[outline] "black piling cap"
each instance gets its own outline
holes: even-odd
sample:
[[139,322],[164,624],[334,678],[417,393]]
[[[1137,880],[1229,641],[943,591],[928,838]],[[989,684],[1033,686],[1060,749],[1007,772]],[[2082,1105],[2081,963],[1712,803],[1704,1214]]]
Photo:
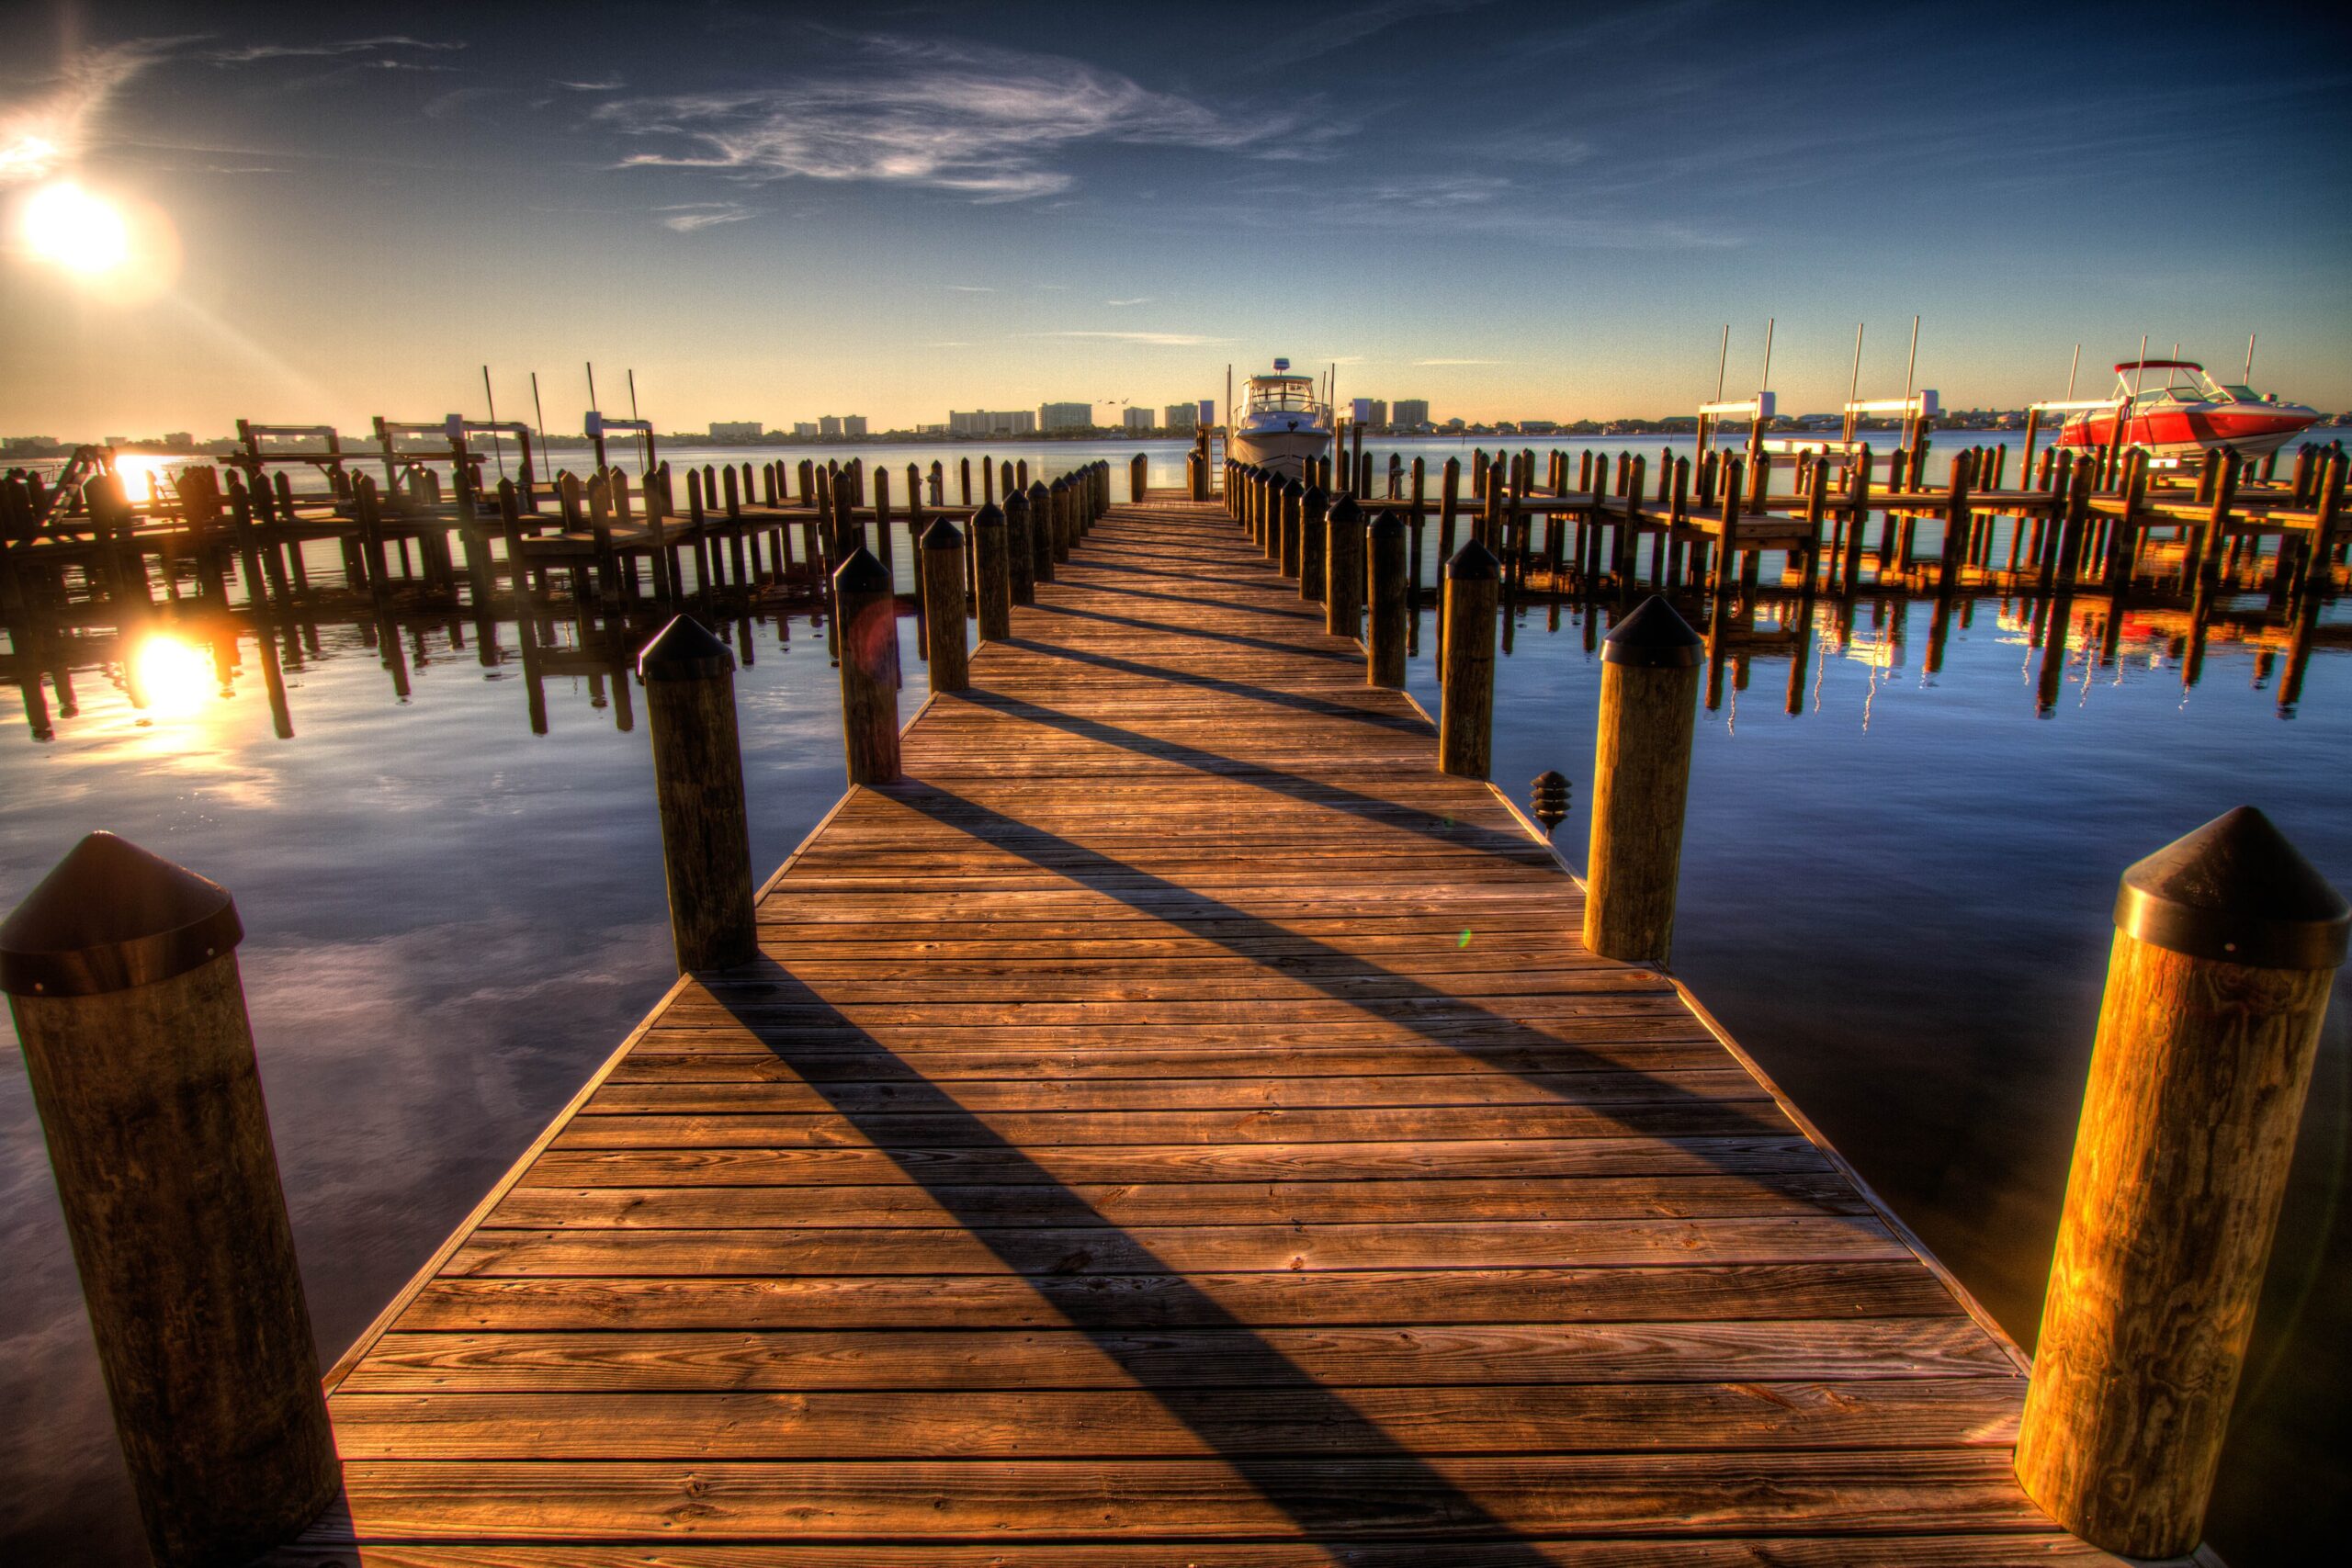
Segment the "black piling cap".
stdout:
[[642,649],[638,660],[638,674],[642,682],[717,679],[734,670],[734,659],[726,643],[690,615],[678,615]]
[[1049,493],[1066,491],[1069,487],[1069,482],[1066,477],[1057,477],[1048,487]]
[[983,504],[974,514],[973,523],[975,527],[1002,526],[1005,522],[1004,513],[995,502],[991,502]]
[[1016,508],[1025,517],[1029,509],[1029,501],[1026,491],[1016,489],[1008,493],[1004,504],[1008,517]]
[[1031,483],[1026,492],[1034,504],[1043,503],[1049,499],[1050,491],[1044,480],[1040,479]]
[[1702,661],[1705,641],[1689,626],[1662,595],[1654,594],[1611,630],[1602,644],[1603,662],[1644,668],[1696,668]]
[[1330,520],[1335,525],[1352,525],[1360,523],[1363,515],[1362,509],[1352,493],[1343,493],[1330,510]]
[[1449,581],[1500,581],[1500,562],[1477,538],[1472,537],[1466,541],[1446,564],[1446,577]]
[[0,990],[15,996],[76,997],[107,994],[173,978],[237,947],[243,933],[231,894],[220,886],[105,831],[92,832],[72,850],[0,925]]
[[861,544],[843,559],[833,574],[836,593],[886,593],[893,591],[894,585],[890,575],[868,548]]
[[1329,499],[1324,490],[1318,485],[1310,485],[1306,490],[1302,498],[1302,508],[1310,514],[1319,516],[1325,514],[1329,502]]
[[962,552],[965,541],[963,534],[944,515],[935,519],[924,532],[921,540],[921,547],[927,551]]
[[2352,908],[2258,808],[2241,806],[2126,869],[2113,914],[2118,928],[2138,940],[2187,956],[2267,968],[2331,969],[2344,963],[2352,931]]
[[1302,478],[1293,477],[1280,486],[1286,498],[1303,500],[1307,489]]
[[1369,526],[1369,534],[1375,541],[1384,542],[1404,538],[1408,529],[1403,516],[1392,510],[1384,510],[1376,515]]

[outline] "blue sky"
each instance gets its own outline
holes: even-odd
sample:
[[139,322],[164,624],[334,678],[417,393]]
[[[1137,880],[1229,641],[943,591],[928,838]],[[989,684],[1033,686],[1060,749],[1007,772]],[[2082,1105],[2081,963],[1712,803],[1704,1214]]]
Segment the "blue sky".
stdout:
[[[1161,403],[1222,392],[1226,364],[1337,363],[1341,394],[1429,398],[1440,418],[1676,413],[1713,393],[1721,330],[1732,327],[1731,386],[1752,389],[1773,318],[1772,385],[1788,412],[1833,406],[1844,396],[1857,321],[1865,322],[1864,395],[1899,392],[1911,315],[1922,314],[1920,380],[1961,408],[2059,395],[2077,341],[2088,391],[2146,335],[2233,374],[2257,332],[2256,385],[2332,408],[2352,404],[2352,29],[2336,6],[1783,7],[1686,3],[1630,6],[1295,0],[1291,4],[605,7],[9,6],[0,56],[0,433],[89,434],[478,412],[485,360],[510,416],[538,370],[552,425],[575,420],[586,359],[615,385],[627,367],[663,426],[863,412],[881,428],[1054,399]],[[17,214],[60,179],[121,205],[176,260],[134,288],[72,277],[28,253]]]

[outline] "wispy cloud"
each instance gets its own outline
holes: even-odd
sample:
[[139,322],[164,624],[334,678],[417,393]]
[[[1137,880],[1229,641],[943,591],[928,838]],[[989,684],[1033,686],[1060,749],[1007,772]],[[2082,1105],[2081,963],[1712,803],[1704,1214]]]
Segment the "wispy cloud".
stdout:
[[1030,333],[1025,336],[1061,339],[1086,339],[1127,342],[1161,346],[1195,346],[1229,344],[1238,340],[1187,333],[1069,330]]
[[555,80],[551,85],[569,91],[583,93],[604,93],[620,91],[625,87],[626,82],[616,74],[606,80]]
[[391,55],[399,51],[446,52],[465,49],[463,41],[433,41],[398,34],[304,43],[262,43],[220,47],[206,51],[203,57],[221,65],[282,59],[335,58],[358,55]]
[[1153,144],[1242,152],[1300,130],[1300,117],[1287,113],[1230,117],[1186,97],[1146,88],[1130,78],[1079,61],[958,42],[878,36],[863,39],[854,69],[813,74],[775,88],[629,98],[598,107],[595,118],[650,146],[623,158],[623,166],[665,166],[729,171],[745,178],[891,182],[961,193],[982,202],[1050,197],[1071,187],[1076,176],[1057,164],[1057,155],[1082,142]]
[[997,292],[992,286],[978,286],[959,284],[948,284],[944,287],[949,291],[980,294]]
[[743,220],[756,216],[758,209],[743,203],[729,201],[673,204],[654,209],[662,226],[683,234],[711,227]]
[[1138,297],[1130,299],[1108,299],[1104,301],[1106,306],[1115,308],[1132,307],[1153,303],[1153,297]]
[[79,159],[89,148],[97,124],[116,94],[135,76],[170,56],[189,40],[185,39],[151,39],[79,51],[66,60],[44,92],[28,101],[0,105],[0,185],[40,178]]

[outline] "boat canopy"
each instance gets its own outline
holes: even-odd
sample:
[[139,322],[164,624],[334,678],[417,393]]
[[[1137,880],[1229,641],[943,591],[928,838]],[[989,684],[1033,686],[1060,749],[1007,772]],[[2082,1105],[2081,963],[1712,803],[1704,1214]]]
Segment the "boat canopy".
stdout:
[[1306,411],[1319,409],[1314,378],[1306,376],[1266,375],[1251,378],[1249,386],[1249,407],[1253,410]]

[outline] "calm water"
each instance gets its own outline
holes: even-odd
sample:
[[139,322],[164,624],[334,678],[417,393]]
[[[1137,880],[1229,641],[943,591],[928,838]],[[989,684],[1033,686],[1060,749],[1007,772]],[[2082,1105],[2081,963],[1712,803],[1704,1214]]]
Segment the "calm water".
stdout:
[[[1678,971],[2015,1335],[2030,1343],[2094,1027],[2116,876],[2126,863],[2233,805],[2261,805],[2338,886],[2352,886],[2352,817],[2341,800],[2352,748],[2352,659],[2321,646],[2292,708],[2279,706],[2280,637],[2216,632],[2197,684],[2184,685],[2177,626],[2135,613],[2111,666],[2098,663],[2097,626],[2077,628],[2048,705],[2025,608],[1984,598],[1949,628],[1940,671],[1925,674],[1931,608],[1862,602],[1845,633],[1824,604],[1792,687],[1789,648],[1758,649],[1701,718],[1677,941]],[[249,934],[241,955],[311,1304],[327,1357],[347,1345],[665,987],[670,964],[642,707],[601,677],[549,679],[547,735],[534,735],[509,627],[504,661],[486,669],[464,623],[405,634],[411,696],[396,699],[381,652],[352,627],[325,626],[286,672],[294,739],[276,738],[252,640],[146,656],[134,707],[119,667],[76,668],[70,716],[52,691],[54,740],[0,734],[0,905],[11,905],[84,830],[104,826],[216,877],[235,892]],[[2351,1523],[2352,1241],[2341,1209],[2352,1116],[2351,1008],[2339,983],[2210,1536],[2237,1566],[2294,1561]],[[137,1538],[35,1117],[11,1037],[1,1073],[0,1337],[0,1554],[23,1561],[138,1562]],[[752,661],[738,675],[755,864],[777,863],[842,790],[836,682],[819,628],[768,619],[752,627]],[[1558,833],[1580,863],[1599,669],[1578,612],[1531,605],[1519,615],[1499,674],[1497,776],[1515,796],[1546,767],[1572,776],[1579,812]],[[1123,469],[1131,444],[990,448],[1050,473],[1100,452]],[[1153,483],[1176,482],[1183,446],[1159,446]],[[1412,689],[1435,708],[1426,625]],[[889,453],[950,468],[963,448]],[[910,688],[921,686],[910,627],[901,626]],[[1406,444],[1442,461],[1452,442]]]

